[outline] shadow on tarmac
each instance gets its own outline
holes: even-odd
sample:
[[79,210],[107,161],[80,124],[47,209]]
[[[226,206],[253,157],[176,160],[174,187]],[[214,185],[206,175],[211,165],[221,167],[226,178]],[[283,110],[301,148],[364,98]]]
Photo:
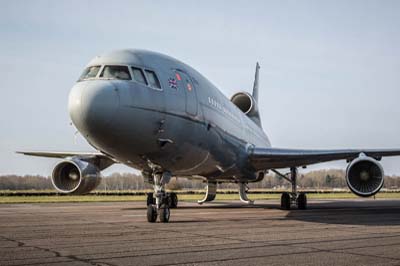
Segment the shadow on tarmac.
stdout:
[[326,202],[318,204],[310,204],[308,209],[304,211],[295,209],[288,212],[286,219],[291,220],[295,220],[309,222],[331,224],[354,225],[377,226],[381,226],[400,225],[400,200],[382,200],[376,201],[370,200],[360,202],[348,200],[350,201],[332,202]]
[[[233,209],[252,209],[275,210],[282,211],[282,215],[279,219],[328,224],[356,225],[375,226],[381,226],[400,225],[400,200],[367,200],[363,201],[351,200],[338,200],[322,201],[323,200],[310,202],[307,210],[298,210],[295,206],[291,211],[280,210],[280,206],[275,202],[257,203],[253,205],[248,205],[238,202],[214,202],[201,205],[188,205],[178,206],[178,210],[197,210],[200,212],[206,210],[216,210],[220,209],[222,215],[224,210]],[[207,220],[201,219],[197,220],[175,221],[172,222],[190,223],[194,223],[220,221],[220,219],[213,219]],[[146,211],[146,206],[141,207],[137,207],[120,209],[124,211],[141,210]],[[271,219],[266,212],[260,212],[260,219]],[[243,219],[235,218],[234,220],[240,222],[248,219],[244,216]]]

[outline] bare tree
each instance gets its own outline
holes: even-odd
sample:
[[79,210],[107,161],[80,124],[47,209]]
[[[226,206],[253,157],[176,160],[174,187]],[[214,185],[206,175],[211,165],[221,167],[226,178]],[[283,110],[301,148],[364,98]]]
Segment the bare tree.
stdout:
[[[347,188],[344,170],[329,169],[327,170],[319,170],[301,174],[298,183],[299,187],[309,189],[343,188]],[[27,175],[23,176],[11,175],[0,176],[0,190],[54,190],[51,181],[49,177]],[[143,176],[130,173],[115,173],[103,178],[101,183],[97,189],[98,191],[123,190],[137,190],[152,189],[151,185],[144,182]],[[250,183],[248,187],[252,188],[283,189],[288,189],[290,186],[289,182],[278,176],[272,175],[266,175],[262,181],[255,183]],[[167,188],[172,190],[191,189],[201,189],[205,188],[205,184],[200,180],[190,180],[183,178],[173,178]],[[399,176],[386,176],[384,187],[390,189],[400,189],[400,180]],[[223,189],[237,189],[237,185],[230,183],[222,183],[217,186]]]

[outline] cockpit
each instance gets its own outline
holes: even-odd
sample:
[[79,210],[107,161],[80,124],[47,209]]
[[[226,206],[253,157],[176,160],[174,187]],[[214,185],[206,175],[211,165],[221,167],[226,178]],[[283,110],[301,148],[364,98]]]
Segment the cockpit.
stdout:
[[87,68],[86,68],[82,74],[79,79],[79,81],[83,80],[90,79],[97,77],[97,75],[101,67],[102,66],[92,66]]
[[151,70],[133,66],[119,65],[96,65],[87,67],[83,72],[78,81],[93,80],[93,79],[120,80],[128,80],[133,81],[157,89],[161,89],[161,85],[157,76],[155,72]]

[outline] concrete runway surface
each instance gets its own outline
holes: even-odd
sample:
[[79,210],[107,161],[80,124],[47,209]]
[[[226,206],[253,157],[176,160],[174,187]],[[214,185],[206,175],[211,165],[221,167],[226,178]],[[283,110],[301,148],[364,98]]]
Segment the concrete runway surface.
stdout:
[[245,206],[238,202],[218,202],[199,206],[195,203],[179,202],[179,208],[171,210],[171,223],[165,224],[158,223],[150,224],[146,221],[144,202],[104,203],[13,204],[0,206],[0,265],[197,265],[400,265],[400,200],[382,200],[321,200],[309,202],[309,209],[304,211],[297,210],[283,211],[279,209],[277,201],[259,201],[253,206]]

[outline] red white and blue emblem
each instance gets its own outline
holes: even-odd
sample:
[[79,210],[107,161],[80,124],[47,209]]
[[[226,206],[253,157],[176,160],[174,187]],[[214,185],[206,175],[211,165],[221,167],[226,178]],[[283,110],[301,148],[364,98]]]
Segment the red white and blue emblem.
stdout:
[[177,89],[177,81],[173,78],[169,78],[168,81],[170,87],[174,89]]

